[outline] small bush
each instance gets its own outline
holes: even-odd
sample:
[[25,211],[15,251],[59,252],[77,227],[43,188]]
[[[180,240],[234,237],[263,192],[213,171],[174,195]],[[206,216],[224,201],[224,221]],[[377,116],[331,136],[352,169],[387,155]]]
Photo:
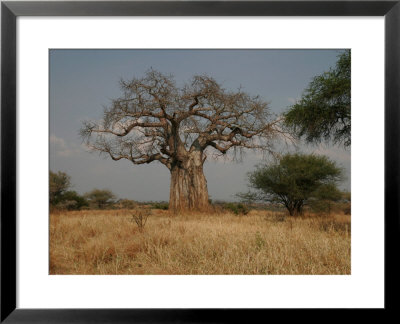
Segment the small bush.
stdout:
[[93,189],[93,190],[85,194],[84,196],[89,203],[90,207],[93,209],[113,209],[113,206],[115,202],[116,197],[110,190],[104,189]]
[[120,199],[115,205],[115,207],[123,209],[135,209],[137,207],[137,203],[135,201],[127,199]]
[[150,215],[150,211],[148,210],[139,210],[132,214],[132,221],[136,223],[138,227],[140,232],[142,232],[149,216]]
[[156,203],[152,203],[151,208],[152,209],[168,210],[169,206],[170,205],[166,202],[154,202]]
[[236,215],[246,215],[250,212],[249,207],[242,203],[227,203],[224,205],[224,209],[229,211],[235,214]]
[[80,210],[85,207],[88,207],[88,203],[86,199],[78,194],[77,192],[73,191],[66,191],[58,196],[56,201],[53,201],[53,204],[50,204],[50,207],[54,209],[65,210]]

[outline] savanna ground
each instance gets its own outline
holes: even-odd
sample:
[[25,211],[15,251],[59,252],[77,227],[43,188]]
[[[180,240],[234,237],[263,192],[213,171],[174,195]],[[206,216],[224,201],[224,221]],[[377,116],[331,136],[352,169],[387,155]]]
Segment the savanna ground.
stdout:
[[285,217],[283,213],[257,210],[253,210],[247,215],[240,216],[229,213],[172,215],[163,210],[152,210],[145,226],[141,231],[132,218],[133,210],[89,210],[85,211],[55,212],[50,214],[50,274],[241,274],[350,274],[351,257],[350,215],[338,214],[327,216],[307,215],[303,217]]

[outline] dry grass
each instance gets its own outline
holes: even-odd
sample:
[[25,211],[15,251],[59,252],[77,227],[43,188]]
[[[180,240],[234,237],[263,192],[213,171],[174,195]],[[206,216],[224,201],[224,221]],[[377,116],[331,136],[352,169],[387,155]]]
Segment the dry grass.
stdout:
[[132,219],[132,212],[127,210],[111,210],[109,211],[89,211],[54,213],[50,215],[50,274],[350,274],[350,215],[336,215],[328,217],[311,216],[300,218],[290,218],[278,213],[262,211],[252,211],[248,216],[236,216],[228,213],[208,215],[202,214],[191,214],[176,216],[170,215],[167,211],[153,210],[142,232]]

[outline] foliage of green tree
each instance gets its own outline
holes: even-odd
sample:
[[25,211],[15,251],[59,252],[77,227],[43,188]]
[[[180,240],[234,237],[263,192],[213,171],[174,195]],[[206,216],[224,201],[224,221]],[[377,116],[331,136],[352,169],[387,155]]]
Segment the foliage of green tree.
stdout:
[[84,207],[88,207],[89,205],[88,201],[83,197],[79,195],[76,191],[67,191],[61,196],[61,200],[59,204],[59,205],[64,206],[64,209],[73,210],[79,210]]
[[250,192],[242,193],[237,193],[235,196],[240,199],[241,202],[245,204],[253,204],[257,202],[258,199],[259,201],[259,195],[255,192],[254,192],[248,191]]
[[279,203],[285,206],[291,216],[302,213],[303,207],[313,201],[329,200],[333,200],[337,199],[339,191],[335,185],[342,179],[342,169],[338,167],[335,163],[325,156],[298,154],[286,154],[279,159],[274,163],[268,165],[260,166],[254,171],[249,173],[249,183],[251,188],[256,189],[258,199],[275,203]]
[[331,140],[335,143],[340,143],[347,147],[351,145],[351,54],[350,50],[345,50],[339,57],[335,67],[321,75],[315,77],[303,94],[300,100],[296,103],[284,114],[286,126],[295,134],[300,138],[303,137],[308,143],[318,143],[324,140],[327,141]]
[[342,199],[343,193],[337,188],[335,184],[330,183],[321,186],[315,193],[314,197],[309,199],[308,204],[313,211],[318,212],[325,212],[329,214],[332,210],[334,206],[332,205]]
[[118,201],[118,205],[119,204],[121,208],[126,209],[135,209],[137,207],[137,203],[135,201],[128,199],[122,199]]
[[67,190],[71,188],[71,177],[67,173],[59,171],[55,172],[50,171],[49,178],[49,200],[50,206],[59,209],[78,210],[83,207],[87,207],[88,203],[85,198],[81,196],[75,191]]
[[95,189],[85,194],[85,198],[87,199],[89,203],[92,208],[103,209],[105,209],[111,206],[115,201],[116,196],[112,193],[112,191],[105,189]]
[[59,203],[62,199],[62,195],[71,187],[71,179],[69,175],[64,172],[58,171],[57,173],[50,171],[49,178],[49,197],[50,203],[51,205],[55,205]]
[[167,202],[152,202],[151,205],[151,209],[153,209],[168,210],[169,208],[169,203]]

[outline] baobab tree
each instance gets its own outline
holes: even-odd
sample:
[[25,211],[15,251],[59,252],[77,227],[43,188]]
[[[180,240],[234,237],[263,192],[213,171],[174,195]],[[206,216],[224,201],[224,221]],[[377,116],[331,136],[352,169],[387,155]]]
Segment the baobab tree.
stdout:
[[107,155],[115,161],[126,159],[137,165],[158,161],[167,167],[171,174],[169,209],[174,211],[193,210],[206,210],[209,205],[207,183],[203,171],[204,163],[209,156],[226,154],[229,150],[236,154],[243,149],[253,149],[272,153],[272,141],[280,132],[279,121],[270,111],[268,105],[257,96],[251,96],[240,89],[236,91],[226,91],[213,78],[206,76],[194,76],[191,82],[179,88],[176,84],[172,75],[166,75],[150,69],[143,78],[135,78],[128,81],[120,80],[122,96],[112,101],[109,107],[105,107],[103,119],[98,122],[85,122],[81,130],[81,134],[89,148]]

